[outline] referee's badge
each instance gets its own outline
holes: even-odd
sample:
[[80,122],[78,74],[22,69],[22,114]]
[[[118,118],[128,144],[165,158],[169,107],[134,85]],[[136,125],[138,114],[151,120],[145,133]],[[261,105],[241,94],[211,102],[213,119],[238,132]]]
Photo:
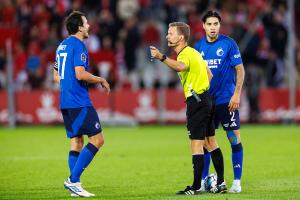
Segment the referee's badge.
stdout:
[[83,52],[81,55],[81,60],[84,62],[86,62],[86,58],[87,58],[85,54]]
[[222,48],[218,48],[216,52],[217,56],[223,56],[224,54],[224,52]]

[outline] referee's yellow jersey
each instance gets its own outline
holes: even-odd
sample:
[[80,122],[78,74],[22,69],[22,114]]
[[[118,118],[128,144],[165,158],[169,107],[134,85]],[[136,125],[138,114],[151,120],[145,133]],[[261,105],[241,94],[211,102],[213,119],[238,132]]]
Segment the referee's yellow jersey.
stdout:
[[178,72],[184,92],[185,98],[192,96],[191,90],[193,90],[198,94],[200,94],[204,92],[209,89],[209,81],[207,73],[207,64],[204,60],[202,56],[198,51],[193,48],[187,46],[178,54],[177,59],[177,61],[184,63],[187,67],[185,71]]

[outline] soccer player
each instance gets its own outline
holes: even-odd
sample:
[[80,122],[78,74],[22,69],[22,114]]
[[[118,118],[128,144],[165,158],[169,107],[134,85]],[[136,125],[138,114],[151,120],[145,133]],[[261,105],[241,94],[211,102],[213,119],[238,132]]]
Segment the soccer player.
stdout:
[[[61,42],[56,51],[56,60],[54,68],[54,80],[60,84],[60,107],[63,117],[65,127],[68,138],[70,138],[71,148],[68,159],[70,174],[69,178],[64,183],[64,187],[71,191],[71,196],[91,197],[95,195],[84,190],[81,185],[80,178],[83,172],[88,166],[101,146],[104,144],[104,139],[100,122],[97,113],[92,104],[88,92],[88,84],[99,84],[107,90],[108,94],[110,90],[110,87],[107,81],[100,77],[92,75],[88,71],[88,52],[82,40],[89,38],[89,25],[84,14],[78,11],[73,11],[66,19],[66,28],[70,36]],[[87,135],[89,139],[89,143],[83,148],[84,143],[84,139],[83,135]]]
[[[236,42],[231,38],[225,35],[219,34],[221,19],[220,15],[214,11],[207,11],[202,18],[203,23],[203,27],[206,33],[206,36],[199,40],[195,45],[195,49],[200,52],[204,59],[207,63],[213,74],[209,91],[216,103],[215,126],[217,129],[220,122],[227,134],[227,136],[232,148],[232,162],[234,174],[234,178],[232,186],[229,190],[229,192],[237,193],[241,192],[241,181],[243,158],[243,149],[240,136],[240,122],[238,109],[240,104],[240,99],[245,73],[240,53]],[[208,175],[209,163],[209,152],[205,152],[205,160],[204,173],[201,179],[203,179]]]
[[[191,145],[193,169],[194,180],[192,185],[187,187],[183,190],[178,192],[179,195],[195,195],[200,193],[201,183],[201,177],[204,163],[203,146],[206,144],[205,140],[206,136],[210,144],[209,146],[217,146],[214,134],[214,130],[212,118],[213,112],[211,98],[207,91],[209,87],[209,79],[211,79],[211,73],[205,62],[199,52],[187,45],[190,34],[190,26],[181,22],[174,22],[169,24],[168,33],[166,37],[168,44],[177,54],[177,60],[174,60],[161,53],[156,47],[150,45],[150,49],[152,58],[158,59],[172,69],[178,72],[183,88],[187,106],[187,124],[188,134],[191,141]],[[224,180],[224,165],[222,151],[218,148],[212,155],[213,164],[218,174],[218,186],[214,192],[226,192],[226,186]],[[210,136],[206,134],[210,132]]]

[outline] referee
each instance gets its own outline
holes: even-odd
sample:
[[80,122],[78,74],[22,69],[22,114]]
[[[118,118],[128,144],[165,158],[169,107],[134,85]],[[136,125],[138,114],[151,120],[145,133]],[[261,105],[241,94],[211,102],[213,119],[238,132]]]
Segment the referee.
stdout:
[[[168,44],[177,54],[177,61],[172,59],[161,53],[158,49],[150,45],[151,57],[159,60],[174,70],[177,71],[180,78],[186,100],[187,108],[186,114],[187,116],[187,126],[189,137],[191,141],[192,160],[194,177],[193,184],[178,192],[179,195],[195,195],[200,193],[201,179],[204,163],[203,149],[204,145],[209,147],[215,145],[217,146],[214,134],[214,126],[212,122],[213,108],[213,103],[207,91],[209,88],[209,82],[212,77],[212,74],[207,66],[200,53],[187,45],[190,34],[190,27],[186,23],[180,22],[174,22],[169,24],[168,33],[166,37]],[[218,155],[212,155],[212,160],[218,176],[218,182],[223,181],[225,187],[224,176],[224,165],[222,152],[220,150]],[[223,190],[218,192],[226,192],[226,186]],[[206,135],[210,133],[213,135]]]

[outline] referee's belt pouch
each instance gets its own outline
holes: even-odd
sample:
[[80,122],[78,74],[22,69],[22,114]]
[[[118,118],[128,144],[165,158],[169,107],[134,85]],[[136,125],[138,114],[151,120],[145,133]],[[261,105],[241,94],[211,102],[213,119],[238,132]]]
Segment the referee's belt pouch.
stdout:
[[198,94],[194,91],[190,92],[192,93],[192,96],[198,103],[202,101],[201,99],[206,95],[207,91],[202,92],[204,93]]

